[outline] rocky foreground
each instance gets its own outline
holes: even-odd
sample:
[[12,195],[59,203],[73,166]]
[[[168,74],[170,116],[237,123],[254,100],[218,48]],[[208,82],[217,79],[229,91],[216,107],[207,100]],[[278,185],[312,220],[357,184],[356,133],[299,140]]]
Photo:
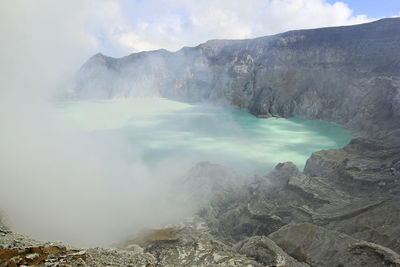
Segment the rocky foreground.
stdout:
[[292,162],[278,164],[274,170],[266,176],[260,176],[244,179],[232,171],[221,166],[209,163],[199,163],[185,177],[182,189],[192,191],[191,198],[201,204],[198,214],[178,225],[169,226],[165,229],[149,230],[113,249],[105,248],[77,249],[58,244],[37,241],[13,232],[3,226],[0,230],[0,263],[5,266],[30,265],[69,266],[277,266],[400,266],[400,147],[386,146],[382,143],[372,142],[362,138],[354,140],[343,149],[317,151],[308,159],[304,172],[300,172]]

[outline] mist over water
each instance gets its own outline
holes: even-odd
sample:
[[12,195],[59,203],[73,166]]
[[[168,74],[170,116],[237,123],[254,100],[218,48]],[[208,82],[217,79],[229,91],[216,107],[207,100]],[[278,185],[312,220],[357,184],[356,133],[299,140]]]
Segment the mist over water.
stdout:
[[344,147],[352,137],[349,131],[330,123],[319,121],[312,121],[299,118],[281,119],[272,118],[268,119],[259,119],[240,109],[188,104],[160,98],[137,98],[128,99],[93,101],[83,101],[60,103],[56,106],[56,113],[59,119],[63,119],[71,123],[77,132],[83,132],[96,139],[101,143],[109,143],[113,152],[129,164],[135,164],[139,162],[148,169],[162,168],[179,165],[177,175],[186,171],[200,161],[208,161],[233,168],[244,176],[256,173],[262,175],[266,174],[279,162],[292,161],[302,170],[307,159],[313,152],[317,150]]
[[13,229],[37,239],[53,241],[60,240],[69,244],[81,246],[104,246],[111,245],[144,228],[158,228],[170,223],[176,223],[188,216],[192,216],[198,204],[186,201],[188,192],[183,192],[179,185],[185,173],[200,161],[208,161],[232,168],[246,177],[255,173],[264,175],[279,162],[293,161],[300,169],[313,151],[344,146],[352,138],[349,132],[333,124],[296,118],[290,119],[259,119],[239,109],[187,104],[164,99],[163,98],[64,102],[49,106],[28,105],[32,102],[26,100],[23,111],[9,118],[4,111],[2,118],[6,131],[0,132],[2,142],[1,181],[5,186],[0,188],[0,208],[7,216]]
[[[351,138],[349,133],[332,124],[296,119],[258,119],[241,110],[191,105],[160,99],[140,99],[97,101],[87,101],[52,104],[53,97],[72,88],[76,71],[92,55],[100,50],[94,35],[87,30],[90,25],[103,24],[103,15],[109,14],[109,2],[89,1],[0,1],[0,27],[2,31],[0,74],[0,126],[0,212],[6,216],[12,229],[38,239],[51,241],[60,240],[69,244],[83,246],[110,245],[145,227],[159,227],[193,214],[192,203],[184,202],[178,197],[188,192],[182,192],[175,186],[181,175],[199,161],[210,161],[231,167],[244,174],[257,172],[263,174],[278,162],[292,160],[301,168],[310,152],[324,148],[343,146]],[[150,82],[145,84],[149,88],[157,87]]]

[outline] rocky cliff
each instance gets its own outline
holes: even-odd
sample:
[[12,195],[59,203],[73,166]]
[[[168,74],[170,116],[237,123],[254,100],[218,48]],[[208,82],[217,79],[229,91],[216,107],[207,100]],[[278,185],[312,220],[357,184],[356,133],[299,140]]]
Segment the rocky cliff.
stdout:
[[163,50],[137,53],[118,59],[98,54],[92,57],[80,70],[75,88],[69,97],[78,98],[100,98],[127,97],[141,95],[155,95],[187,101],[204,101],[234,105],[248,110],[255,115],[264,117],[275,116],[284,117],[299,116],[311,119],[319,119],[338,123],[349,128],[359,135],[366,137],[393,139],[399,135],[400,115],[400,18],[391,18],[360,25],[295,31],[250,40],[212,40],[195,47],[186,47],[174,53]]
[[266,259],[266,245],[259,240],[266,236],[297,261],[314,266],[400,266],[400,227],[399,199],[400,187],[400,147],[389,146],[364,139],[355,139],[343,149],[326,150],[315,152],[307,162],[304,172],[300,172],[293,163],[287,162],[278,164],[274,171],[263,177],[255,177],[251,179],[227,201],[223,199],[216,201],[205,207],[200,214],[208,223],[213,235],[226,243],[239,244],[252,240],[258,240],[247,253],[258,259]]

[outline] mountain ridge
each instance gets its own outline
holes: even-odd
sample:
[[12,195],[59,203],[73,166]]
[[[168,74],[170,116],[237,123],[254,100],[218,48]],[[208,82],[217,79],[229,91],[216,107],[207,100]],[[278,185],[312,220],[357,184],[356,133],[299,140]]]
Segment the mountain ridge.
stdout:
[[337,123],[352,130],[358,136],[393,141],[399,139],[400,111],[400,18],[391,18],[358,25],[292,31],[275,35],[243,40],[211,40],[194,47],[185,47],[175,52],[171,52],[162,49],[146,52],[134,53],[121,58],[113,58],[97,54],[87,61],[78,73],[76,85],[70,98],[80,99],[149,96],[157,95],[171,99],[192,102],[208,102],[239,107],[247,110],[254,115],[262,117],[288,117],[297,116],[312,119],[319,119]]
[[119,57],[115,57],[106,55],[101,52],[99,52],[88,58],[87,62],[91,60],[91,58],[98,56],[102,56],[107,58],[116,59],[120,59],[128,57],[135,54],[148,53],[156,52],[162,50],[173,54],[186,49],[196,48],[205,44],[213,42],[222,42],[226,41],[231,42],[237,42],[253,40],[268,38],[281,35],[301,32],[306,31],[310,31],[332,29],[341,29],[350,27],[354,27],[362,25],[366,25],[380,23],[392,22],[398,20],[400,21],[400,17],[394,17],[392,18],[383,18],[372,21],[365,23],[356,24],[352,25],[334,26],[330,26],[315,28],[290,30],[283,32],[275,34],[261,36],[252,38],[236,39],[211,39],[197,45],[193,46],[185,46],[175,51],[170,51],[166,49],[162,48],[151,50],[147,50],[136,52],[131,53],[127,55]]

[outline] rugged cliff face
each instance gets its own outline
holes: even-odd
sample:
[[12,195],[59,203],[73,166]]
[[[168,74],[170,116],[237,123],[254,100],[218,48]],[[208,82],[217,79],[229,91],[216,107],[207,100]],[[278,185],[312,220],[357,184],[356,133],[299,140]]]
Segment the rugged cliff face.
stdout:
[[186,47],[174,53],[163,50],[137,53],[118,59],[108,57],[98,54],[92,57],[79,72],[76,87],[69,97],[82,98],[102,98],[127,97],[141,95],[158,95],[174,99],[197,102],[205,101],[233,105],[246,109],[258,116],[278,116],[283,117],[298,116],[335,122],[345,126],[362,136],[392,140],[399,135],[400,111],[400,19],[392,18],[361,25],[296,31],[248,40],[213,40],[192,48]]

